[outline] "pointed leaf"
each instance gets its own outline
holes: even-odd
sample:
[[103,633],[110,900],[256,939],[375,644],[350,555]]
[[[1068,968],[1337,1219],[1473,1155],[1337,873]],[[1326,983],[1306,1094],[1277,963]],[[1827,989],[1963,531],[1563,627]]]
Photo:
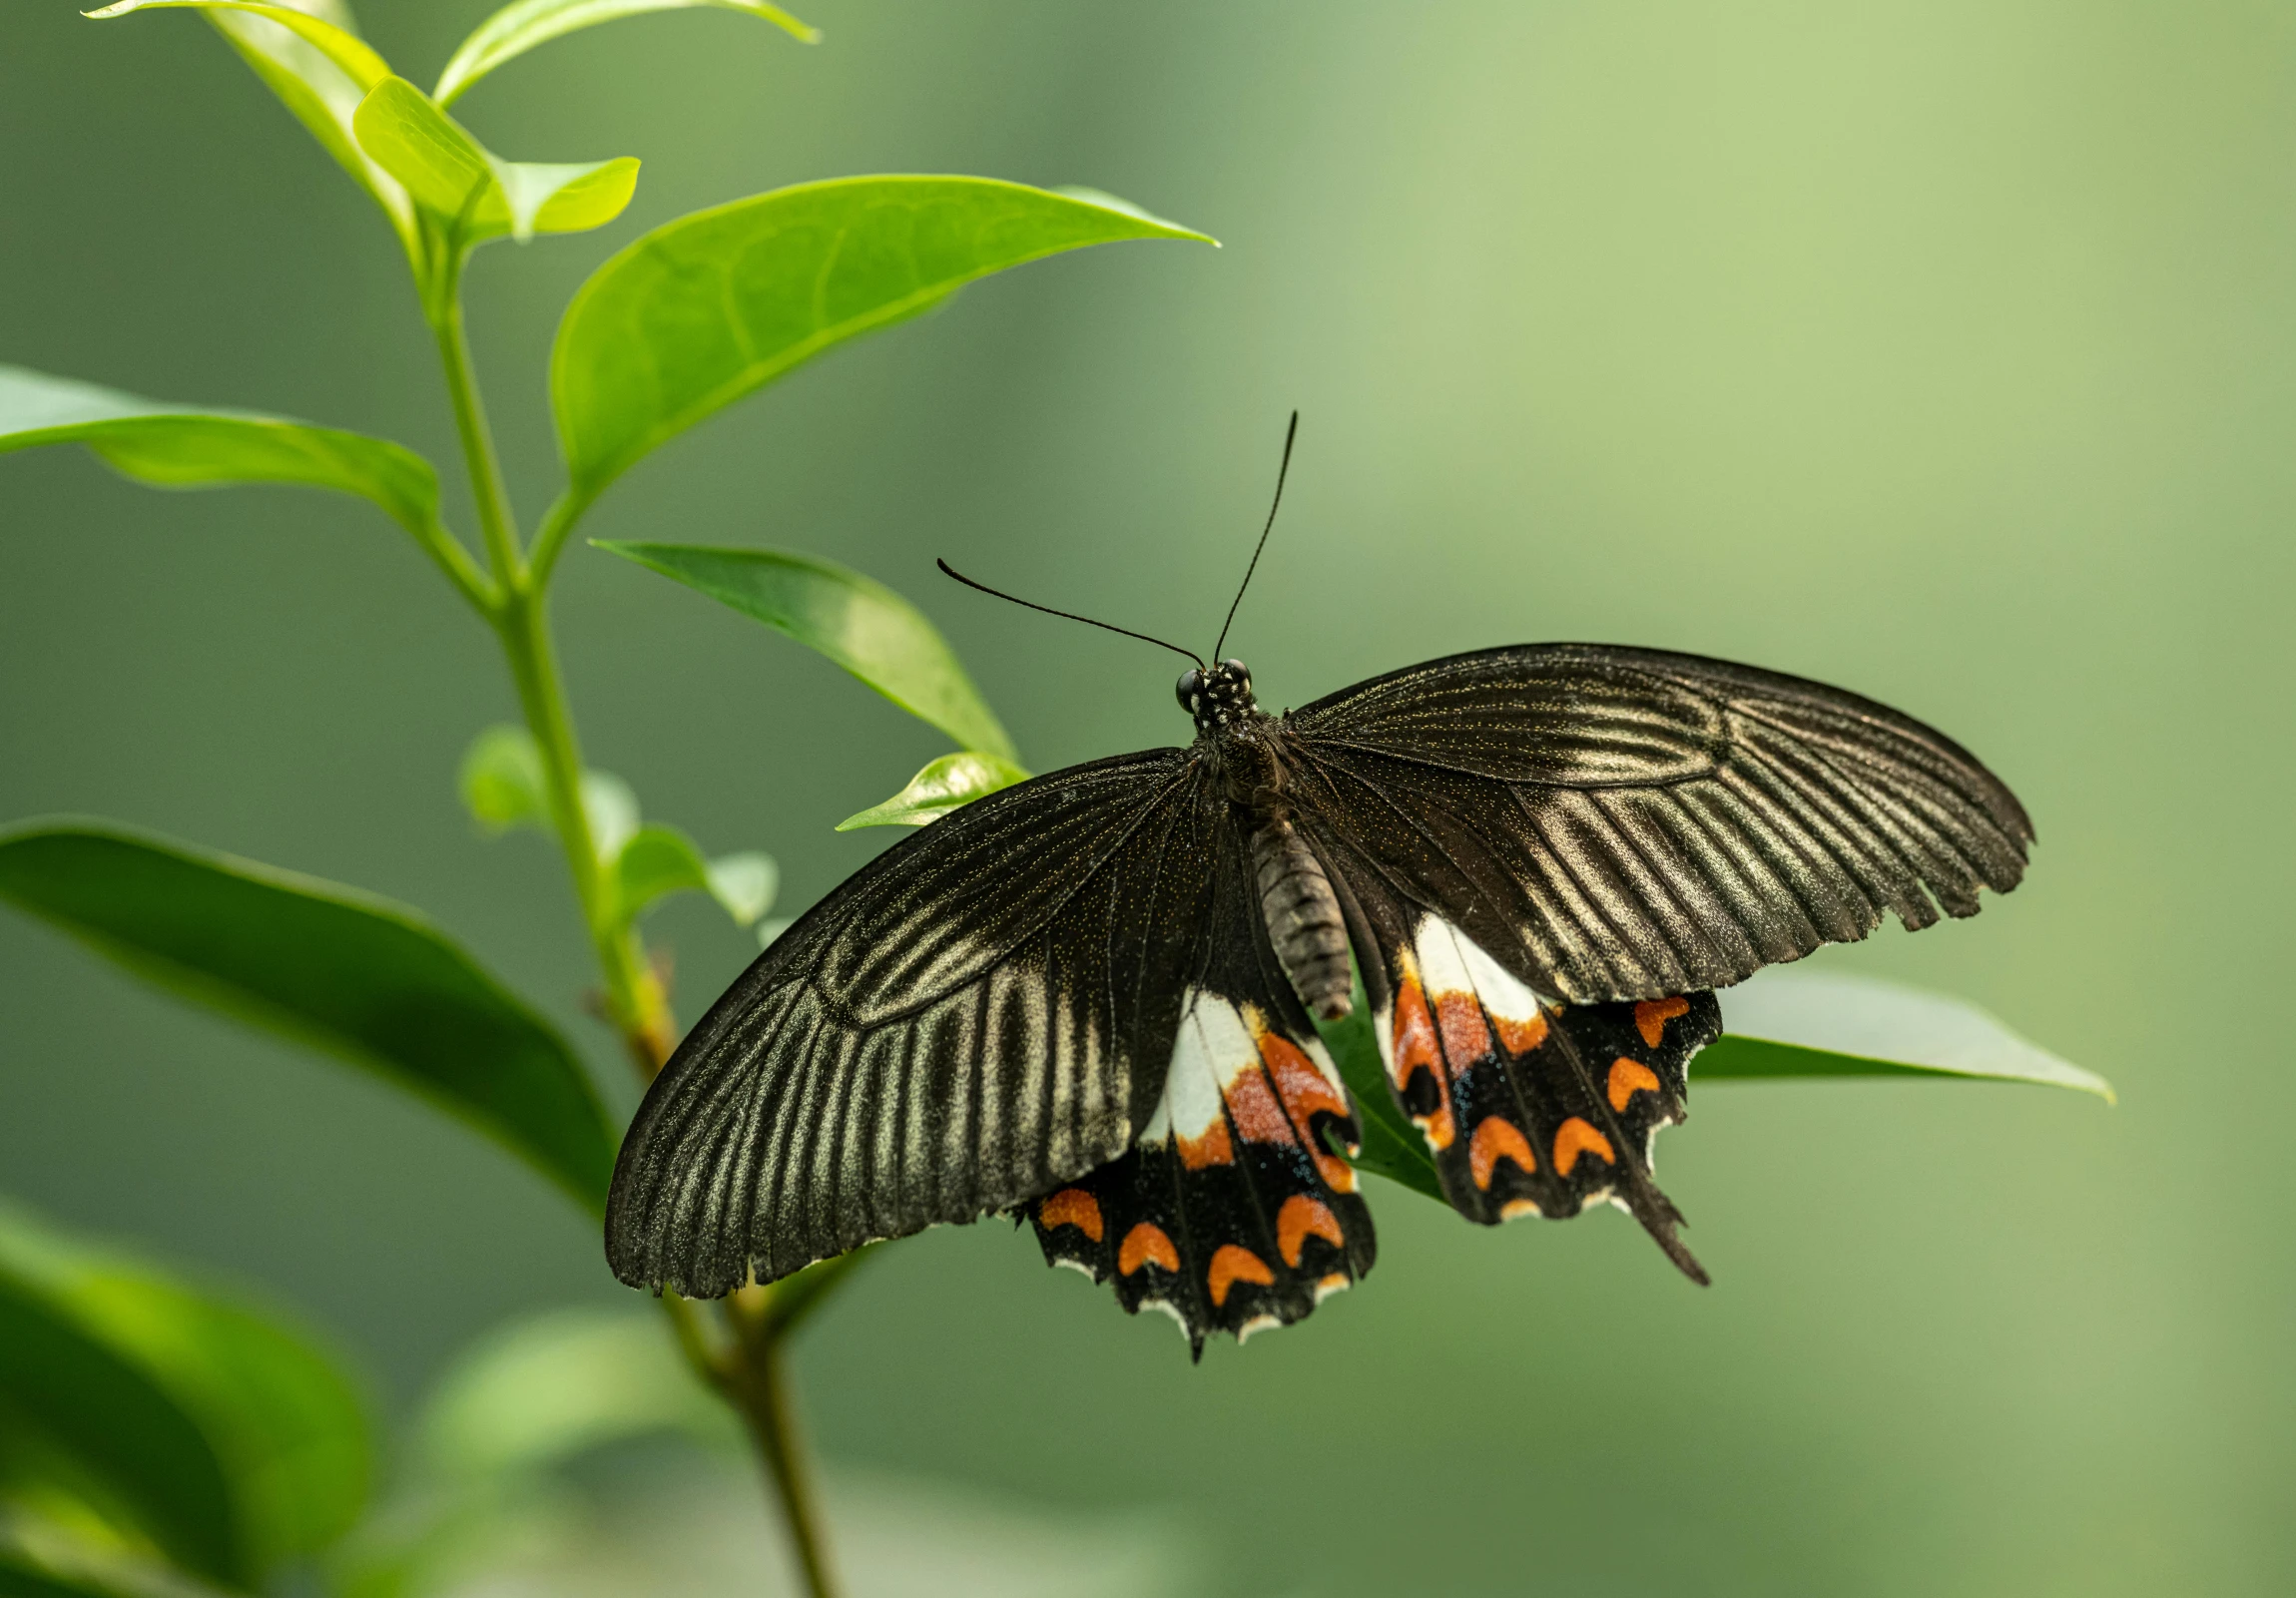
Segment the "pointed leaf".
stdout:
[[465,807],[488,831],[499,832],[520,826],[532,826],[547,831],[551,825],[543,763],[532,737],[523,727],[497,724],[482,731],[466,752],[459,772],[458,787]]
[[523,242],[535,232],[573,232],[598,227],[618,216],[633,196],[639,164],[633,157],[588,164],[516,164],[494,156],[410,82],[388,76],[374,86],[355,109],[352,126],[362,151],[396,179],[419,206],[455,227],[466,246],[510,232]]
[[364,497],[420,537],[437,524],[437,478],[426,460],[391,442],[258,414],[169,404],[19,367],[0,365],[0,453],[49,444],[84,443],[125,474],[155,485],[183,487],[262,482],[291,483],[330,489]]
[[868,578],[820,558],[770,550],[593,541],[596,546],[664,574],[772,627],[824,655],[898,706],[948,734],[956,743],[1010,761],[1016,752],[938,631],[906,599]]
[[357,1392],[331,1361],[300,1334],[236,1304],[195,1291],[145,1266],[63,1237],[14,1208],[0,1208],[0,1396],[105,1488],[168,1553],[196,1575],[250,1589],[281,1564],[315,1553],[348,1530],[364,1503],[374,1463],[371,1430]]
[[769,21],[805,43],[819,42],[820,32],[764,0],[515,0],[475,28],[451,58],[432,93],[440,106],[447,106],[480,79],[508,61],[548,41],[581,29],[631,16],[667,10],[706,7],[734,11]]
[[967,751],[938,758],[917,773],[898,795],[840,822],[836,829],[842,831],[886,824],[922,826],[980,798],[1028,779],[1028,772],[999,756]]
[[802,185],[698,213],[651,232],[610,260],[579,291],[561,324],[553,356],[552,393],[574,502],[589,501],[638,459],[674,435],[838,343],[920,313],[974,278],[1080,247],[1146,238],[1210,241],[1207,236],[1115,207],[1014,184],[964,177],[873,177]]
[[412,207],[401,186],[360,151],[350,121],[361,98],[389,73],[385,62],[358,39],[347,7],[338,0],[294,0],[282,4],[252,3],[248,0],[124,0],[86,15],[104,20],[147,10],[188,8],[201,10],[295,117],[378,204],[411,257],[418,255]]
[[2114,1101],[2110,1083],[2027,1042],[1982,1009],[1958,999],[1879,979],[1830,972],[1772,969],[1720,994],[1727,1033],[1696,1056],[1692,1070],[1698,1080],[1804,1077],[1907,1076],[1986,1078],[2076,1089]]
[[708,864],[689,836],[675,827],[655,822],[638,829],[621,847],[615,865],[621,912],[625,918],[635,919],[661,897],[681,891],[709,891]]
[[0,897],[67,930],[135,973],[196,1002],[334,1053],[432,1101],[524,1156],[593,1211],[601,1211],[616,1146],[594,1090],[566,1043],[416,911],[354,889],[102,823],[55,820],[0,829]]

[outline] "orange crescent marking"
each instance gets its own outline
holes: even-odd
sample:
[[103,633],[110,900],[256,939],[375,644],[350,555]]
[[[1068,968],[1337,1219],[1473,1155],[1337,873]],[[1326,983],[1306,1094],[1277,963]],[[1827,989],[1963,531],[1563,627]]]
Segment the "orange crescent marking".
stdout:
[[1042,1201],[1038,1214],[1039,1222],[1048,1230],[1071,1224],[1080,1230],[1094,1243],[1100,1242],[1104,1235],[1104,1221],[1096,1199],[1089,1193],[1077,1188],[1066,1188]]
[[1477,1060],[1490,1052],[1490,1032],[1485,1024],[1482,1009],[1475,996],[1469,993],[1444,993],[1436,998],[1436,1008],[1439,1030],[1445,1053],[1450,1063],[1463,1068],[1469,1062]]
[[1320,1201],[1306,1195],[1296,1194],[1286,1200],[1279,1214],[1277,1227],[1280,1252],[1288,1266],[1298,1269],[1307,1237],[1311,1235],[1322,1238],[1337,1248],[1345,1249],[1345,1237],[1339,1222],[1331,1210]]
[[1654,1049],[1660,1045],[1666,1021],[1687,1013],[1689,1007],[1687,999],[1681,996],[1671,996],[1660,1000],[1639,1002],[1635,1007],[1635,1024],[1646,1045]]
[[1662,1084],[1656,1074],[1642,1064],[1625,1057],[1619,1057],[1614,1061],[1608,1076],[1608,1099],[1614,1112],[1623,1112],[1635,1091],[1659,1092]]
[[1517,1021],[1493,1014],[1491,1018],[1501,1043],[1510,1054],[1521,1055],[1532,1052],[1543,1044],[1547,1037],[1548,1025],[1544,1012],[1539,1012],[1526,1021]]
[[1353,1193],[1356,1187],[1354,1170],[1324,1147],[1316,1136],[1311,1117],[1322,1113],[1344,1118],[1351,1114],[1347,1103],[1299,1047],[1275,1032],[1267,1032],[1259,1039],[1262,1056],[1273,1078],[1278,1096],[1300,1134],[1309,1141],[1309,1152],[1323,1181],[1336,1192]]
[[1487,1191],[1494,1176],[1496,1161],[1501,1157],[1511,1159],[1524,1174],[1536,1173],[1537,1162],[1530,1146],[1520,1130],[1502,1117],[1494,1115],[1483,1119],[1476,1127],[1470,1140],[1469,1155],[1471,1177],[1478,1190]]
[[1121,1244],[1118,1261],[1120,1274],[1128,1276],[1139,1270],[1144,1264],[1153,1263],[1176,1275],[1180,1268],[1176,1248],[1163,1230],[1151,1223],[1141,1222],[1133,1227]]
[[1615,1156],[1611,1145],[1603,1135],[1582,1118],[1571,1117],[1557,1131],[1554,1141],[1554,1158],[1558,1173],[1567,1179],[1582,1152],[1596,1154],[1607,1163],[1615,1164]]
[[1259,1257],[1238,1245],[1228,1244],[1220,1247],[1214,1255],[1208,1273],[1208,1288],[1215,1307],[1222,1308],[1229,1293],[1237,1281],[1261,1285],[1273,1285],[1273,1272]]
[[1198,1170],[1213,1165],[1229,1165],[1235,1162],[1227,1120],[1224,1115],[1216,1115],[1211,1124],[1197,1137],[1176,1136],[1175,1141],[1183,1166],[1190,1170]]

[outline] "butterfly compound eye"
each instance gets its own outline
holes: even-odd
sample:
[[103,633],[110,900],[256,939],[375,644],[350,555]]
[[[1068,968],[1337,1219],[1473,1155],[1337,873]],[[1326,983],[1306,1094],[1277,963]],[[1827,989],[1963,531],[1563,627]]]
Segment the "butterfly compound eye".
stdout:
[[1192,668],[1180,677],[1176,685],[1176,697],[1180,707],[1193,713],[1194,709],[1193,701],[1202,688],[1202,673]]

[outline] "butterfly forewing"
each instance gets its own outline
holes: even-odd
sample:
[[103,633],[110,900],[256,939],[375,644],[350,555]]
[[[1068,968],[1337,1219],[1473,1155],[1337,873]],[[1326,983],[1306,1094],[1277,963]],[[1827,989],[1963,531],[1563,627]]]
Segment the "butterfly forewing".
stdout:
[[2020,878],[2031,827],[2013,796],[1964,749],[1907,716],[1825,685],[1691,656],[1580,644],[1493,650],[1414,667],[1317,702],[1285,720],[1299,764],[1297,802],[1399,897],[1437,910],[1524,979],[1570,1001],[1651,999],[1738,982],[1762,966],[1866,935],[1889,909],[1911,926],[1975,911],[1980,886],[2006,892]]
[[707,1298],[778,1277],[870,1240],[960,1221],[1034,1197],[1122,1154],[1160,1095],[1189,978],[1200,968],[1213,880],[1199,774],[1174,749],[1073,768],[991,796],[897,844],[816,906],[769,949],[694,1028],[649,1094],[623,1146],[609,1207],[608,1258],[621,1280]]

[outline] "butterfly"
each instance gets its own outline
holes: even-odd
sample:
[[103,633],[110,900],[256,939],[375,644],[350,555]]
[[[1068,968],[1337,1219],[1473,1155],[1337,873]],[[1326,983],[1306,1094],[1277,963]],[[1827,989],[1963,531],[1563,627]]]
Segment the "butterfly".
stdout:
[[1603,1200],[1630,1213],[1688,1277],[1706,1282],[1651,1171],[1654,1134],[1685,1117],[1689,1059],[1722,1031],[1716,989],[1878,927],[1886,911],[1917,930],[2018,884],[2034,831],[2011,792],[1961,746],[1907,716],[1841,689],[1744,665],[1650,649],[1563,643],[1488,649],[1412,666],[1271,717],[1241,660],[1200,661],[1176,685],[1193,742],[1059,770],[977,799],[885,850],[786,930],[710,1009],[651,1087],[624,1143],[610,1193],[607,1258],[623,1283],[708,1299],[869,1243],[1002,1212],[1029,1222],[1047,1259],[1113,1284],[1122,1308],[1170,1313],[1199,1356],[1206,1336],[1292,1324],[1372,1269],[1376,1234],[1352,1164],[1362,1122],[1317,1028],[1351,1013],[1359,976],[1393,1098],[1424,1138],[1448,1203],[1470,1222],[1570,1217]]

